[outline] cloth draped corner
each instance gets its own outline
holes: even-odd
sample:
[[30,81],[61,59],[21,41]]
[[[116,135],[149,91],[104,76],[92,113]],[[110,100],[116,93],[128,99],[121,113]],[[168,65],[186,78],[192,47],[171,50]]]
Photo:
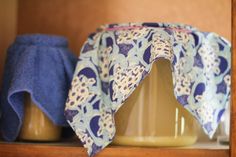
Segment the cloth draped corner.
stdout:
[[207,135],[212,138],[227,105],[229,104],[230,92],[231,47],[229,42],[215,33],[201,32],[195,28],[187,25],[163,23],[128,23],[126,24],[113,24],[101,26],[96,32],[91,34],[83,45],[75,71],[65,108],[65,115],[69,123],[80,139],[87,150],[89,155],[92,156],[111,143],[115,133],[114,115],[117,111],[145,77],[148,75],[152,68],[152,64],[160,58],[164,58],[170,61],[172,68],[172,73],[175,97],[182,106],[186,109],[196,118]]

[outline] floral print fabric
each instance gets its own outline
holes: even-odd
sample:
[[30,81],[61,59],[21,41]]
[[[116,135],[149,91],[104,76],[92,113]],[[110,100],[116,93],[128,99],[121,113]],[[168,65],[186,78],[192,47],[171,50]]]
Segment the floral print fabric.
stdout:
[[68,98],[66,104],[65,115],[69,123],[87,149],[90,156],[92,156],[108,145],[112,140],[115,134],[115,128],[114,115],[116,112],[151,70],[152,64],[160,58],[165,58],[171,62],[174,89],[174,93],[178,102],[182,105],[198,120],[206,134],[212,137],[229,101],[230,93],[230,74],[231,62],[230,43],[215,33],[200,32],[195,28],[185,25],[158,23],[128,23],[126,24],[117,24],[105,25],[101,27],[94,33],[90,35],[82,48],[75,72]]

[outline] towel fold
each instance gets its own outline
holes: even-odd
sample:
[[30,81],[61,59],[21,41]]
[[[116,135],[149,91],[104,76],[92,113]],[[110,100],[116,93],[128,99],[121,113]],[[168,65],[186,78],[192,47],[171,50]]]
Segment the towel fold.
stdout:
[[65,101],[67,96],[77,59],[68,48],[68,43],[66,38],[58,36],[36,34],[34,35],[22,35],[17,37],[15,41],[8,50],[7,54],[7,58],[4,71],[1,101],[1,108],[2,112],[1,123],[1,129],[3,138],[8,141],[12,141],[16,139],[21,127],[24,115],[24,93],[28,92],[31,96],[32,101],[50,118],[55,125],[66,126],[68,125],[64,117],[63,113]]

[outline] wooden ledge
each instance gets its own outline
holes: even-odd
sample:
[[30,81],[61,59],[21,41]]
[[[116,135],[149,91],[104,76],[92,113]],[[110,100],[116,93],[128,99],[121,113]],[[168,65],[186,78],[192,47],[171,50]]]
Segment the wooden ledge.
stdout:
[[[174,148],[158,148],[136,147],[131,147],[111,146],[105,149],[95,156],[97,157],[190,157],[188,156],[195,157],[229,157],[229,151],[228,146],[222,146],[215,144],[197,144],[190,147]],[[0,157],[88,157],[85,149],[77,144],[59,143],[16,143],[12,143],[0,142]]]

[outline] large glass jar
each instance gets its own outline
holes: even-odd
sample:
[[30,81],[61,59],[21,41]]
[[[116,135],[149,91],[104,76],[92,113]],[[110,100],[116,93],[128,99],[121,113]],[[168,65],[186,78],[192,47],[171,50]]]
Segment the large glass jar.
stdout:
[[150,73],[137,88],[118,111],[115,116],[116,128],[116,135],[114,139],[114,144],[122,145],[141,146],[184,146],[193,144],[197,139],[197,125],[195,120],[191,114],[179,104],[174,95],[172,78],[170,62],[167,60],[161,59],[154,63],[152,69]]

